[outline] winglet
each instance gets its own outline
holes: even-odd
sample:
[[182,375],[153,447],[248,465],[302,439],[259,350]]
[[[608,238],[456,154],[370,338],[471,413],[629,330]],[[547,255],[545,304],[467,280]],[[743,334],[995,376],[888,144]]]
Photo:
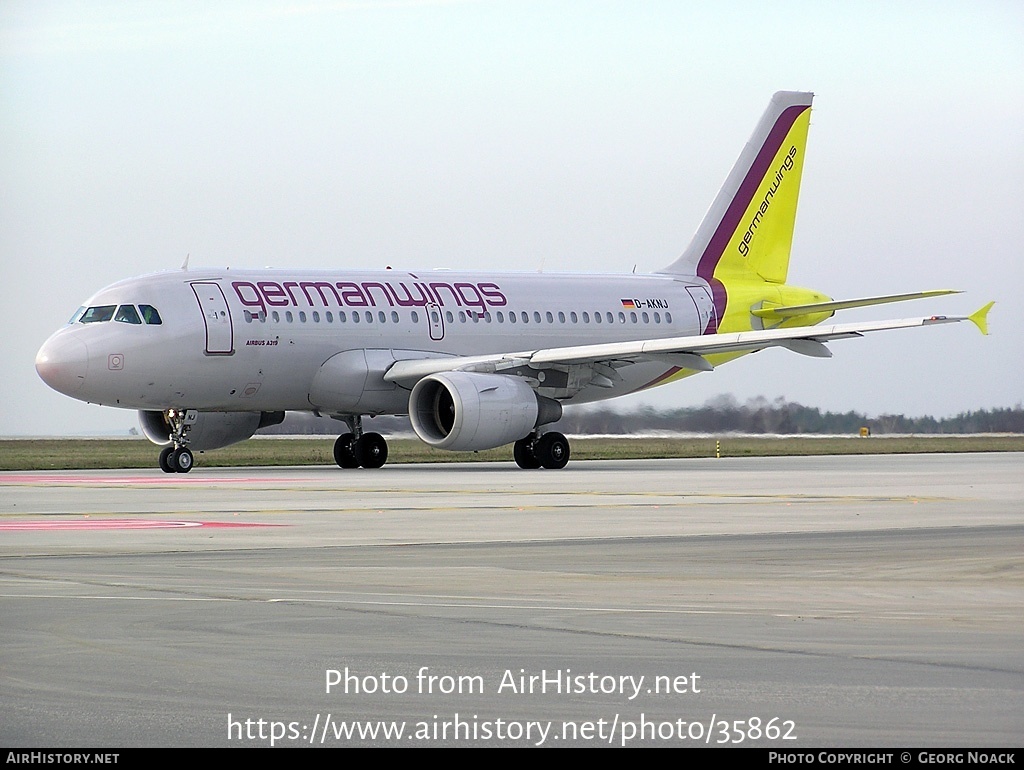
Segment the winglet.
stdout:
[[968,316],[968,320],[975,324],[984,336],[989,334],[987,320],[987,315],[996,302],[993,301],[988,303],[972,314]]

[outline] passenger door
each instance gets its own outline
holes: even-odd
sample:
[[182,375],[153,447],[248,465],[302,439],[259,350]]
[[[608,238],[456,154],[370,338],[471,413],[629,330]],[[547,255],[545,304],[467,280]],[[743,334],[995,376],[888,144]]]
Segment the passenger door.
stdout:
[[205,354],[210,355],[233,355],[233,326],[230,311],[225,297],[220,285],[214,282],[192,282],[191,286],[199,304],[203,316],[206,333]]

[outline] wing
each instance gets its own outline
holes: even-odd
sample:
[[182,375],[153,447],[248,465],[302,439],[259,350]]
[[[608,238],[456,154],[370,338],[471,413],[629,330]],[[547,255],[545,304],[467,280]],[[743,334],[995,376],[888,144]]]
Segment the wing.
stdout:
[[552,348],[489,355],[407,360],[396,361],[384,375],[384,380],[410,387],[425,376],[448,371],[465,371],[497,373],[525,366],[535,369],[584,364],[595,365],[655,361],[698,371],[710,371],[714,367],[705,357],[713,354],[754,352],[768,347],[783,347],[800,354],[818,357],[831,357],[831,352],[825,343],[835,340],[860,337],[869,332],[970,321],[987,335],[987,315],[994,303],[990,302],[969,316],[936,316],[871,322],[799,327],[769,330],[653,339]]

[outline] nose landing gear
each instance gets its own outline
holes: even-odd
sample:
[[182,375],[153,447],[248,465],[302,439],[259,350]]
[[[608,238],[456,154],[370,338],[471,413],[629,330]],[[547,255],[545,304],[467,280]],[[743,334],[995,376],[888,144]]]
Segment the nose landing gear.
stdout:
[[165,447],[161,452],[159,458],[159,467],[166,473],[186,473],[190,471],[194,463],[194,458],[192,452],[186,447],[181,447],[177,448],[173,447]]
[[171,409],[164,412],[164,418],[170,429],[169,437],[173,446],[165,447],[159,455],[159,467],[166,473],[188,473],[194,466],[194,456],[187,446],[187,432],[192,426],[187,419],[188,411]]

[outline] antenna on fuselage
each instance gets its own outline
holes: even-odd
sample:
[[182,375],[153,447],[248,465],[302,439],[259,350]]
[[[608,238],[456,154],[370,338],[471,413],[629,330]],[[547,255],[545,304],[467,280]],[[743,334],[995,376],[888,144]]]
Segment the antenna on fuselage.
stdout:
[[181,266],[181,270],[186,271],[188,270],[188,266],[190,255],[188,252],[184,261]]

